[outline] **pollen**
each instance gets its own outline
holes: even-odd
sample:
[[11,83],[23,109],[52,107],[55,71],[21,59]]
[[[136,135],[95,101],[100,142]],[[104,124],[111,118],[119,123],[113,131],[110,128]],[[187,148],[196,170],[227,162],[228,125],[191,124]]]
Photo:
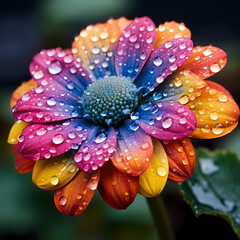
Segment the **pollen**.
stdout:
[[137,88],[132,82],[130,78],[114,76],[109,77],[101,78],[92,84],[88,86],[86,90],[83,95],[84,115],[90,119],[94,124],[99,125],[110,125],[116,126],[120,125],[123,121],[127,119],[132,111],[138,106],[138,101]]

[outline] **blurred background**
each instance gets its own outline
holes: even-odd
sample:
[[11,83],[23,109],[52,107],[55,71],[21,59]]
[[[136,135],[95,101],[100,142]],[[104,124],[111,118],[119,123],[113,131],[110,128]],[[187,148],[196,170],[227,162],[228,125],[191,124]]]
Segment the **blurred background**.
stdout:
[[[11,152],[11,147],[6,143],[9,130],[14,121],[9,106],[9,100],[12,92],[22,82],[30,79],[28,67],[34,55],[42,49],[61,47],[70,48],[75,35],[88,25],[106,21],[110,17],[117,18],[123,16],[132,19],[138,16],[148,16],[155,22],[156,26],[166,21],[184,22],[191,31],[193,40],[195,45],[213,45],[221,48],[228,53],[228,63],[222,71],[211,78],[227,88],[235,98],[236,102],[240,105],[240,31],[239,10],[236,6],[236,1],[223,1],[205,0],[194,2],[190,0],[183,1],[125,0],[30,0],[20,1],[13,0],[1,2],[0,15],[0,97],[0,123],[1,128],[0,147],[1,151],[0,158],[0,239],[31,239],[36,240],[61,239],[83,239],[92,240],[105,239],[114,240],[123,239],[153,240],[157,237],[145,199],[139,196],[134,203],[125,211],[119,211],[112,209],[96,194],[86,211],[80,217],[67,217],[62,215],[56,210],[53,200],[53,192],[40,190],[32,184],[31,174],[19,175],[14,168],[14,157]],[[223,239],[223,235],[230,239],[237,239],[230,227],[224,220],[211,216],[203,216],[195,217],[191,209],[182,199],[174,185],[169,184],[162,194],[167,207],[177,239]],[[240,157],[240,126],[234,132],[226,137],[214,140],[203,140],[193,141],[195,146],[206,146],[212,149],[231,149],[237,151]]]

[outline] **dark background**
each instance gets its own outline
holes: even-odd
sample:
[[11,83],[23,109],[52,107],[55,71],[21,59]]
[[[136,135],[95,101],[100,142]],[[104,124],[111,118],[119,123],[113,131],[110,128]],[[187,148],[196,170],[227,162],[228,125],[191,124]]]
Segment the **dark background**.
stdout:
[[[144,239],[155,240],[157,236],[144,198],[139,195],[134,203],[125,211],[114,210],[107,206],[97,193],[85,212],[79,217],[66,217],[57,212],[53,202],[53,192],[40,190],[31,183],[31,174],[19,175],[14,169],[14,158],[11,152],[11,148],[6,142],[9,130],[14,121],[9,106],[9,101],[12,91],[22,82],[30,79],[28,67],[34,55],[42,49],[61,47],[62,48],[70,48],[75,35],[88,25],[106,21],[110,17],[117,18],[123,16],[132,19],[137,16],[148,16],[155,22],[156,26],[166,21],[184,22],[191,31],[194,45],[213,45],[221,48],[228,53],[228,62],[225,68],[210,79],[221,84],[230,91],[240,106],[240,33],[239,8],[236,1],[205,1],[189,1],[120,0],[62,0],[16,1],[16,0],[1,2],[0,13],[0,109],[0,123],[1,129],[0,146],[1,150],[0,161],[0,239],[31,239],[35,240],[62,239],[86,239],[90,240],[101,239]],[[168,184],[163,194],[177,239],[238,239],[230,227],[223,219],[211,216],[203,216],[195,217],[191,209],[182,199],[173,185]],[[206,146],[212,149],[231,149],[237,151],[240,157],[240,127],[228,136],[214,140],[193,140],[195,146]]]

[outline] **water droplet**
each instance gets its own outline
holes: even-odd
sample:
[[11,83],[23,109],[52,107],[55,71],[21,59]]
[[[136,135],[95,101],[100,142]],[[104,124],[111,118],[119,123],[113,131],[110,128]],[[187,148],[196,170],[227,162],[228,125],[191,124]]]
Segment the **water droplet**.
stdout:
[[212,112],[210,115],[210,118],[213,120],[217,120],[218,118],[218,114],[216,112]]
[[64,58],[64,62],[67,63],[71,63],[73,60],[74,59],[72,55],[68,54],[70,55],[65,56]]
[[56,102],[54,98],[52,97],[51,97],[47,99],[47,104],[50,106],[55,106],[56,104]]
[[19,136],[18,140],[20,143],[24,141],[24,136],[22,135],[20,136]]
[[52,185],[57,185],[59,182],[59,178],[58,177],[54,175],[54,176],[51,177],[50,182]]
[[177,58],[176,57],[175,55],[171,55],[168,60],[170,60],[168,61],[172,63],[175,62]]
[[53,62],[49,65],[48,70],[50,73],[55,75],[60,73],[62,70],[62,64],[58,61],[51,61]]
[[181,124],[186,124],[187,122],[187,120],[184,116],[182,119],[181,117],[179,121],[180,123]]
[[129,39],[129,41],[133,43],[137,41],[137,35],[132,35]]
[[63,143],[64,139],[64,136],[61,134],[57,134],[52,138],[52,142],[55,144],[59,144]]
[[213,52],[209,49],[208,49],[204,51],[203,54],[205,56],[210,56],[212,53]]
[[181,43],[179,46],[179,47],[181,50],[186,49],[187,46],[186,43]]
[[107,139],[107,135],[104,133],[98,133],[97,135],[96,133],[95,140],[96,143],[101,143],[105,141]]
[[137,122],[133,121],[134,122],[131,122],[129,126],[132,131],[137,131],[139,128],[139,126]]
[[145,60],[147,56],[146,53],[142,53],[140,56],[141,60]]
[[76,171],[76,165],[73,163],[71,163],[68,167],[68,172],[72,173]]
[[68,137],[71,139],[77,138],[75,137],[77,136],[76,133],[74,131],[72,131],[68,133]]
[[67,202],[67,198],[63,196],[59,198],[59,204],[62,206],[66,205]]
[[219,64],[215,63],[216,64],[212,64],[210,67],[210,70],[215,73],[219,72],[221,70]]
[[44,90],[42,86],[37,86],[39,87],[35,88],[35,92],[39,94],[43,92]]
[[223,133],[224,129],[223,128],[215,127],[217,128],[213,128],[212,131],[214,134],[218,135],[222,133]]
[[139,119],[140,115],[139,116],[139,112],[133,112],[130,114],[130,118],[133,120],[135,120]]
[[31,97],[30,97],[29,93],[27,93],[22,96],[22,101],[26,101],[30,100]]
[[36,133],[38,136],[42,136],[42,135],[46,134],[47,130],[46,128],[42,127],[40,127],[36,132]]
[[100,53],[100,49],[99,48],[95,46],[94,48],[93,46],[92,53],[96,55]]
[[33,77],[34,75],[34,78],[38,80],[39,79],[41,79],[44,75],[43,71],[41,70],[37,70],[39,71],[34,72]]
[[84,161],[88,161],[91,157],[91,155],[92,154],[88,153],[87,154],[83,156]]
[[228,101],[228,97],[226,95],[222,94],[221,96],[220,94],[218,98],[220,102],[227,102]]
[[141,147],[144,151],[145,150],[149,149],[150,145],[149,143],[143,143]]
[[164,176],[167,174],[167,171],[165,167],[159,167],[157,170],[158,175],[163,177]]
[[165,129],[170,128],[172,125],[173,122],[172,119],[173,118],[167,117],[163,119],[162,122],[162,127]]
[[160,57],[156,57],[153,61],[154,65],[158,67],[158,66],[162,65],[163,61]]
[[38,160],[39,160],[41,155],[40,155],[39,151],[38,153],[35,153],[33,157],[33,160],[37,161]]
[[97,189],[98,183],[97,181],[91,181],[88,186],[90,190],[92,190],[93,191]]
[[172,45],[172,42],[168,41],[170,42],[167,42],[165,43],[165,47],[168,48],[172,47],[173,43]]
[[182,96],[181,96],[179,100],[180,103],[183,104],[183,105],[188,103],[189,101],[189,97],[186,95]]
[[171,66],[170,64],[170,70],[173,71],[174,71],[178,68],[176,64],[172,64]]
[[183,159],[182,162],[182,164],[186,166],[187,164],[188,166],[188,160],[187,159]]

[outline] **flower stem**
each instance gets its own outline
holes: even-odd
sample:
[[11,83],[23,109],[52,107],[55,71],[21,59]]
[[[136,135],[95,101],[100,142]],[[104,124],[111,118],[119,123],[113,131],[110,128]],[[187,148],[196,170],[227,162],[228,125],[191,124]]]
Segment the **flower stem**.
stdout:
[[157,230],[158,234],[160,240],[174,240],[175,238],[172,229],[171,225],[165,206],[161,196],[156,196],[158,197],[150,198],[146,198],[152,215],[155,226]]

